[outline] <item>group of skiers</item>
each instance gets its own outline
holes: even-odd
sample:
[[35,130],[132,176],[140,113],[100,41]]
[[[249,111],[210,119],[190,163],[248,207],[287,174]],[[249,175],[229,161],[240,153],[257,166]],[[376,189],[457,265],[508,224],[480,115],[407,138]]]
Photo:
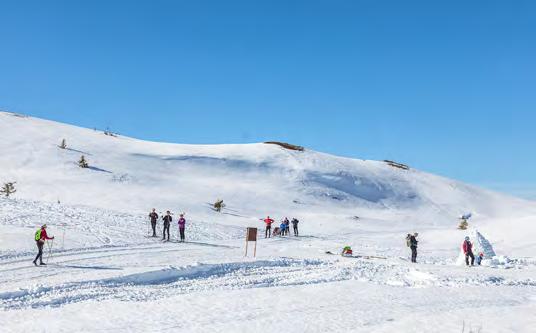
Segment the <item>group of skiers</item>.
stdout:
[[[171,240],[170,239],[170,225],[173,220],[171,212],[168,210],[165,215],[161,217],[163,221],[163,235],[162,240],[166,241],[166,234],[167,236],[167,241]],[[186,220],[184,217],[184,213],[181,213],[177,222],[180,238],[180,242],[185,242],[185,232]],[[156,230],[157,222],[159,217],[154,207],[149,215],[150,220],[153,233],[151,237],[157,237]]]
[[[462,244],[462,249],[465,256],[465,260],[466,266],[475,266],[475,257],[473,251],[473,245],[471,241],[469,236],[466,236]],[[417,239],[418,233],[412,234],[407,234],[406,238],[406,242],[407,246],[411,249],[411,262],[416,264],[418,243]],[[476,258],[476,264],[481,265],[482,260],[485,255],[481,252]]]
[[290,225],[292,222],[294,236],[299,236],[298,225],[300,220],[294,218],[290,221],[286,216],[280,223],[279,227],[275,227],[272,234],[272,224],[276,221],[269,216],[265,217],[267,218],[261,219],[265,224],[265,238],[269,238],[273,235],[274,236],[280,235],[281,236],[290,235]]
[[[294,236],[299,236],[298,228],[299,220],[294,217],[291,221],[286,217],[282,220],[279,227],[275,227],[272,234],[272,225],[275,221],[269,215],[265,218],[261,219],[265,224],[265,238],[278,235],[283,236],[290,234],[290,225],[292,222]],[[46,230],[48,225],[44,224],[35,232],[35,241],[39,252],[32,263],[37,266],[37,262],[39,259],[39,265],[47,265],[43,260],[43,248],[46,240],[54,240],[54,237],[48,237]],[[465,262],[467,266],[474,266],[475,264],[480,265],[484,255],[481,253],[475,258],[473,251],[473,245],[468,236],[466,236],[461,247],[465,256]],[[406,244],[411,250],[411,263],[417,263],[418,233],[413,234],[407,234],[406,239]],[[161,218],[163,222],[163,235],[162,240],[170,241],[170,225],[173,220],[171,212],[168,210]],[[180,242],[185,242],[185,231],[186,221],[184,213],[180,214],[177,222],[179,232]],[[153,208],[149,215],[151,225],[153,233],[151,237],[157,237],[156,231],[157,223],[159,216]],[[341,254],[347,256],[352,254],[352,249],[347,245],[343,250]]]

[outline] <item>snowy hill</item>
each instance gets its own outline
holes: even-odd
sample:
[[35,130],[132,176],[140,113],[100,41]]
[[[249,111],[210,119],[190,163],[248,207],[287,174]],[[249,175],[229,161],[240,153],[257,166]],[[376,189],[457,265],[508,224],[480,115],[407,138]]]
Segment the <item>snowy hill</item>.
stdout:
[[[0,306],[8,333],[32,330],[33,321],[24,319],[39,317],[49,324],[44,331],[62,332],[107,330],[121,332],[166,330],[190,332],[274,332],[278,331],[339,332],[460,332],[465,325],[483,328],[482,332],[530,332],[536,321],[536,280],[535,203],[486,190],[410,168],[406,170],[384,162],[343,158],[306,149],[300,152],[272,144],[222,145],[186,145],[149,142],[5,112],[0,113],[0,183],[15,182],[17,192],[10,198],[0,198]],[[260,217],[273,216],[277,224],[284,216],[300,218],[300,237],[259,238],[256,259],[244,258],[244,227],[251,226],[264,227]],[[469,268],[455,265],[464,235],[474,235],[478,228],[497,254],[509,260],[507,265]],[[152,208],[187,214],[186,243],[177,243],[176,221],[172,226],[172,243],[149,237],[147,212]],[[34,267],[35,244],[32,233],[45,222],[56,239],[48,244],[49,267]],[[409,264],[405,234],[419,231],[419,264]],[[343,258],[325,252],[336,253],[348,243],[361,258]],[[467,231],[457,230],[460,215],[472,212]],[[211,205],[219,198],[227,205],[220,214]],[[78,160],[84,154],[90,168],[79,168]],[[57,147],[65,138],[67,149]],[[438,331],[437,322],[444,323]]]
[[[309,150],[295,151],[268,144],[226,145],[185,145],[148,142],[120,136],[116,137],[108,136],[102,132],[4,112],[0,114],[0,132],[3,138],[0,142],[0,182],[17,181],[17,198],[82,205],[133,213],[145,213],[152,207],[162,210],[183,211],[200,220],[215,220],[219,223],[246,226],[257,222],[259,218],[268,214],[279,218],[292,215],[307,219],[311,225],[319,225],[328,220],[352,231],[355,224],[351,217],[358,216],[363,221],[382,221],[400,226],[409,231],[425,227],[456,228],[458,216],[471,211],[474,217],[472,221],[480,227],[510,225],[536,215],[536,203],[502,195],[413,169],[405,170],[393,167],[384,162],[342,158]],[[227,205],[226,214],[214,214],[209,205],[219,198],[223,199]],[[82,154],[88,161],[91,168],[83,169],[76,165]],[[57,148],[63,138],[67,141],[67,149]],[[511,235],[518,242],[523,240],[524,233]]]

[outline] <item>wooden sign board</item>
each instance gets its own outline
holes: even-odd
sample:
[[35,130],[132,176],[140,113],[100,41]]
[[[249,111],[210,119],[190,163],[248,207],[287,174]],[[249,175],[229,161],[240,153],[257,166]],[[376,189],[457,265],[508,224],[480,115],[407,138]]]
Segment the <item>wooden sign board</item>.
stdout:
[[254,251],[254,257],[256,257],[256,253],[257,235],[257,228],[248,227],[246,231],[245,253],[245,256],[247,256],[248,246],[248,242],[253,241],[251,242],[255,242]]
[[248,226],[247,231],[247,241],[257,241],[257,228],[249,228]]

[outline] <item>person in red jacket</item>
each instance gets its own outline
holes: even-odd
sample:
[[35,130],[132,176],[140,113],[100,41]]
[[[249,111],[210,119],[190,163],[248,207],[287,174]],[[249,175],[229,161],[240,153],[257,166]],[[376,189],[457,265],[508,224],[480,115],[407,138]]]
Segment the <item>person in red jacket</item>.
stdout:
[[46,230],[47,227],[45,223],[35,234],[35,239],[38,249],[38,253],[34,261],[33,262],[36,267],[37,265],[37,260],[40,259],[40,265],[46,265],[43,261],[42,259],[43,251],[44,244],[46,240],[54,239],[54,237],[48,237]]
[[271,224],[275,221],[269,217],[271,216],[267,216],[267,218],[263,220],[266,225],[265,234],[265,238],[270,238],[271,234]]
[[470,242],[470,238],[467,236],[464,241],[462,247],[463,250],[465,255],[465,261],[467,266],[469,266],[469,258],[471,258],[471,266],[475,265],[474,264],[475,259],[474,255],[472,251],[472,243]]

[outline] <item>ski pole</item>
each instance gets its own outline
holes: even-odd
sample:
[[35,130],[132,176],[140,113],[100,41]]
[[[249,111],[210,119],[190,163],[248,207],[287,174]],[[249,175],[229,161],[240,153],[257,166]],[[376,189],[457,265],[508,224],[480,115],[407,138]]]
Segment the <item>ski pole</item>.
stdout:
[[64,222],[63,226],[62,237],[62,250],[64,250],[64,246],[65,232],[66,225]]
[[49,244],[48,248],[49,246],[49,253],[47,257],[46,262],[48,265],[48,262],[51,256],[53,245],[54,239],[51,240],[53,241],[47,244]]
[[151,222],[147,221],[147,236],[151,235],[150,234],[150,223]]

